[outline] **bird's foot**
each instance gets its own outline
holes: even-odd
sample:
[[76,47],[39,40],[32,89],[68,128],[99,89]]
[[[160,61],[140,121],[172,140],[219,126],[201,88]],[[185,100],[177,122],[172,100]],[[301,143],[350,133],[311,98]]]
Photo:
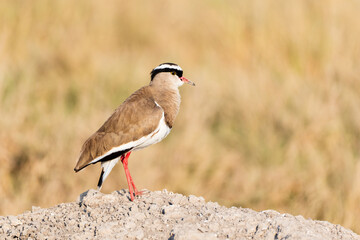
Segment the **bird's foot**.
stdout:
[[134,189],[130,189],[130,197],[131,201],[134,201],[134,198],[140,198],[140,196],[146,195],[150,193],[150,191],[145,189],[140,191],[139,192],[136,188]]
[[149,190],[145,189],[140,191],[135,190],[135,195],[134,193],[135,197],[139,197],[145,195],[147,195],[151,192]]

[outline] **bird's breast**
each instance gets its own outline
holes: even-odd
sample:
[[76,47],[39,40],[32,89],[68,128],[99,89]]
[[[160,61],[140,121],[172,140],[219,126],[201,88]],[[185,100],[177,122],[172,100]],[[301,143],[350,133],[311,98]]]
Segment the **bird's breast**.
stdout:
[[163,109],[165,116],[165,121],[168,127],[171,129],[174,123],[176,117],[178,113],[180,106],[181,99],[180,96],[178,89],[172,90],[174,89],[166,89],[163,91],[159,91],[155,93],[154,94],[155,102]]

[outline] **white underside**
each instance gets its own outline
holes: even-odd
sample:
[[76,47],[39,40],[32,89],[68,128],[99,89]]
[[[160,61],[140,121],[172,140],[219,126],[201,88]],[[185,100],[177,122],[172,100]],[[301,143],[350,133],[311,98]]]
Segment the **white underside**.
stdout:
[[[109,151],[105,154],[93,160],[90,164],[95,163],[105,157],[115,152],[120,151],[127,149],[132,148],[131,152],[132,151],[144,148],[148,146],[159,142],[169,134],[171,129],[167,126],[165,121],[164,112],[158,126],[153,132],[148,135],[141,138],[135,141],[130,142],[114,148]],[[102,176],[102,183],[100,187],[98,187],[98,190],[100,190],[102,185],[114,166],[116,165],[119,160],[119,158],[117,158],[112,160],[100,163],[104,172]],[[155,103],[158,105],[156,102]]]
[[[130,142],[117,147],[112,148],[111,150],[101,156],[98,157],[91,161],[90,164],[96,163],[97,162],[103,158],[111,154],[116,152],[121,151],[128,149],[132,149],[131,151],[139,150],[148,146],[159,142],[163,139],[169,134],[171,129],[168,127],[165,121],[164,113],[163,113],[158,126],[154,131],[146,136],[144,136],[139,139],[135,141]],[[115,160],[111,160],[112,163]],[[116,163],[112,164],[115,165]],[[113,166],[110,169],[111,172],[111,169]],[[155,103],[158,105],[156,102]]]

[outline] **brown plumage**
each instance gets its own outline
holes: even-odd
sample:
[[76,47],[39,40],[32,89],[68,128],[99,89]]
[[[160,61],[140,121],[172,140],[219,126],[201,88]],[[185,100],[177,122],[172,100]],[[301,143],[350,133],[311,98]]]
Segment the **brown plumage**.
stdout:
[[152,71],[152,78],[149,85],[141,88],[135,92],[122,103],[101,127],[83,143],[79,159],[74,169],[77,172],[89,165],[94,163],[101,162],[103,169],[99,181],[98,187],[100,188],[103,182],[119,158],[123,163],[131,194],[131,200],[133,197],[131,183],[135,191],[135,195],[142,194],[137,191],[127,170],[127,159],[131,151],[139,149],[155,143],[159,141],[167,135],[172,127],[180,106],[180,96],[178,88],[185,82],[194,85],[194,84],[182,76],[182,71],[180,67],[175,64],[167,63],[160,65]]
[[131,95],[124,103],[120,105],[104,124],[85,142],[82,148],[80,157],[74,171],[78,171],[85,167],[94,159],[105,154],[113,148],[127,143],[133,141],[137,140],[143,136],[147,135],[154,131],[158,125],[162,115],[163,110],[155,104],[154,97],[152,96],[150,86],[148,86],[140,89]]

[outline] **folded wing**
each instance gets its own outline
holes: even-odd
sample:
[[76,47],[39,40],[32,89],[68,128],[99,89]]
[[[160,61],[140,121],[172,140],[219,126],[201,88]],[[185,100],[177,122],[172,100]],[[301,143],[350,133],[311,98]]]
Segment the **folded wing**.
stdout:
[[106,122],[100,127],[100,129],[87,139],[82,147],[79,159],[74,170],[79,171],[89,165],[95,163],[108,161],[118,157],[142,144],[147,140],[147,136],[151,136],[155,132],[159,125],[161,119],[164,115],[163,109],[154,101],[148,89],[145,87],[140,89],[130,96],[123,104],[119,106]]

